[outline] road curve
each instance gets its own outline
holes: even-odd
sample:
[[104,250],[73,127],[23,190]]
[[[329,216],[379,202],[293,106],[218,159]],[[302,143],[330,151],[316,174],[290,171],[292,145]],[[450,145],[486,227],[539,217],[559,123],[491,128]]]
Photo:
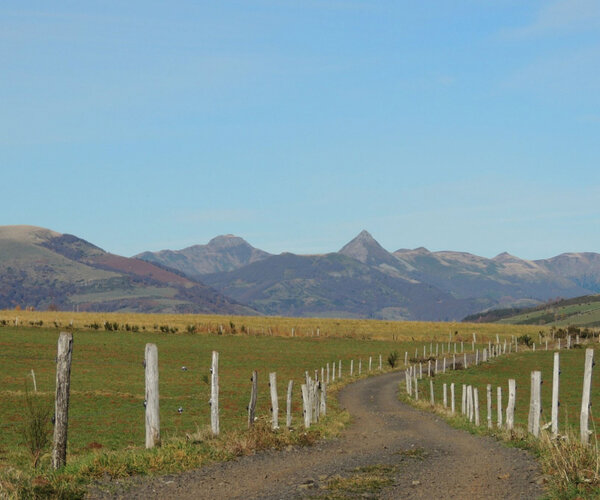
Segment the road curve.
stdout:
[[[397,372],[360,380],[345,387],[339,394],[340,403],[352,414],[352,422],[339,438],[309,447],[295,447],[286,451],[268,451],[172,476],[138,480],[131,490],[113,485],[111,494],[95,491],[89,498],[145,498],[176,499],[254,498],[269,499],[317,497],[327,492],[323,488],[331,477],[350,476],[356,468],[377,465],[393,465],[389,486],[376,493],[375,498],[535,499],[543,495],[539,466],[529,454],[521,450],[506,447],[490,438],[474,436],[464,431],[452,428],[437,416],[414,408],[398,401],[397,392],[401,374]],[[419,451],[414,458],[405,450],[415,450]]]

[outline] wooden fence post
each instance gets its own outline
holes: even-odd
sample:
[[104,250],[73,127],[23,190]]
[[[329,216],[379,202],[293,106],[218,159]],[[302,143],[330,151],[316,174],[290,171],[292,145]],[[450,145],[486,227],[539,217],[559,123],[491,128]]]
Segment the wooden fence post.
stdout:
[[58,341],[56,365],[55,419],[52,456],[52,465],[55,470],[66,465],[68,422],[68,414],[70,391],[70,376],[73,345],[73,338],[72,333],[61,332]]
[[491,384],[487,384],[486,388],[487,402],[487,426],[490,430],[493,427],[492,422],[492,388]]
[[514,415],[516,396],[516,383],[515,379],[509,379],[508,383],[509,387],[509,394],[507,407],[506,412],[506,426],[508,430],[512,430],[514,427]]
[[278,421],[278,396],[277,391],[276,372],[271,372],[269,375],[269,383],[271,399],[272,425],[272,429],[275,430],[279,428]]
[[308,392],[309,392],[307,384],[302,384],[301,389],[303,401],[303,410],[304,424],[305,428],[309,428],[311,423],[312,418],[311,417],[312,411],[310,407],[310,398]]
[[359,357],[358,373],[359,377],[361,375],[362,371],[362,359],[360,358]]
[[211,411],[211,426],[212,434],[216,436],[220,434],[219,415],[219,383],[218,366],[219,354],[216,350],[212,352],[211,377],[211,397],[210,401]]
[[338,369],[338,378],[341,379],[342,377],[342,362],[343,361],[339,360]]
[[461,399],[462,397],[461,404],[461,414],[464,415],[465,415],[466,409],[466,385],[464,384],[462,384],[462,392]]
[[383,355],[379,354],[379,371],[382,371],[382,356]]
[[286,426],[289,430],[292,424],[292,402],[293,384],[293,380],[289,380],[287,393],[286,410]]
[[582,399],[580,421],[581,442],[584,444],[588,444],[591,432],[588,427],[590,401],[591,383],[594,353],[593,349],[587,348],[585,355],[585,362]]
[[[502,428],[503,424],[503,419],[502,398],[502,387],[498,386],[500,387],[497,387],[497,426],[498,428]],[[508,413],[508,408],[507,411]]]
[[370,356],[369,359],[368,371],[370,372],[372,369],[372,356]]
[[555,437],[558,433],[558,422],[559,414],[558,410],[559,404],[559,392],[560,364],[560,355],[557,351],[554,354],[553,378],[552,395],[551,420],[551,432]]
[[453,383],[450,384],[451,402],[451,413],[454,414],[455,412],[455,384]]
[[530,405],[528,423],[528,431],[536,437],[539,437],[540,425],[541,403],[541,371],[533,371],[531,374],[531,382]]
[[435,405],[434,394],[433,379],[430,378],[430,401],[432,406],[434,406]]
[[250,401],[248,407],[248,429],[254,424],[255,418],[255,412],[257,397],[257,371],[253,371],[251,378],[251,394]]
[[145,401],[146,405],[145,416],[145,425],[146,435],[145,442],[146,448],[152,448],[160,445],[159,394],[158,352],[156,344],[146,344],[145,351]]
[[327,407],[327,400],[326,402],[327,394],[327,385],[324,381],[321,384],[321,402],[320,413],[324,416],[326,415]]
[[446,408],[447,408],[448,404],[447,393],[447,384],[445,383],[443,383],[443,407]]
[[474,405],[475,425],[478,426],[480,425],[479,403],[478,388],[474,387],[473,390]]

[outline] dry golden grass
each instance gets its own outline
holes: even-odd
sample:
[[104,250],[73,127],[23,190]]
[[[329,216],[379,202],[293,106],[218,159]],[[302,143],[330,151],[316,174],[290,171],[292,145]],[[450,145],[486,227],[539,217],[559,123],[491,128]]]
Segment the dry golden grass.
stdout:
[[138,327],[140,331],[168,331],[172,333],[192,332],[197,333],[232,333],[258,335],[291,336],[294,328],[295,335],[304,337],[311,336],[348,337],[361,339],[400,340],[448,340],[451,334],[453,340],[471,341],[473,332],[478,334],[478,342],[494,341],[496,334],[501,337],[528,334],[535,337],[544,327],[525,325],[478,324],[455,322],[422,322],[355,319],[275,317],[267,316],[233,316],[177,314],[107,313],[1,310],[0,315],[0,325],[14,326],[16,320],[20,326],[39,326],[41,321],[44,327],[87,329],[105,329],[104,323],[117,324],[120,331]]

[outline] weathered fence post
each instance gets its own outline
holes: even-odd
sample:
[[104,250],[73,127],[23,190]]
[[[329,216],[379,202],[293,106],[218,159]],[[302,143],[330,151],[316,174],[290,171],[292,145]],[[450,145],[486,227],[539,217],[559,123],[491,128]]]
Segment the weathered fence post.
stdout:
[[480,425],[479,403],[478,389],[479,388],[473,388],[474,407],[475,419],[475,425],[478,426]]
[[324,416],[326,416],[327,406],[327,385],[324,381],[321,384],[321,402],[320,413]]
[[293,380],[289,380],[287,393],[286,410],[286,426],[288,429],[291,427],[292,421],[292,402],[293,384]]
[[152,448],[160,445],[160,429],[159,406],[159,383],[158,360],[158,352],[156,344],[146,344],[145,351],[145,401],[146,405],[145,416],[145,423],[146,437],[145,442],[146,448]]
[[342,362],[343,361],[339,360],[338,369],[338,378],[341,379],[342,377]]
[[451,413],[454,414],[455,412],[455,384],[453,383],[452,382],[450,386],[451,400]]
[[[502,428],[503,424],[503,418],[502,397],[502,387],[498,386],[500,387],[497,387],[497,426],[498,428]],[[508,413],[508,408],[507,411]]]
[[52,465],[54,469],[58,469],[66,464],[68,424],[68,415],[70,391],[70,376],[73,345],[73,338],[72,333],[61,332],[58,341],[56,365],[55,419],[52,458]]
[[551,430],[553,435],[556,436],[558,433],[558,422],[559,414],[558,416],[559,399],[560,359],[560,355],[557,351],[554,355],[553,377],[552,396],[551,419]]
[[585,358],[584,377],[580,421],[581,442],[584,444],[588,444],[591,432],[588,427],[590,401],[591,383],[594,353],[594,349],[586,348]]
[[490,430],[493,426],[492,421],[492,388],[491,384],[487,384],[486,388],[487,402],[487,426]]
[[443,383],[443,407],[446,408],[447,408],[448,399],[447,398],[447,384],[445,383]]
[[379,354],[379,371],[382,371],[382,356],[383,355]]
[[370,356],[369,359],[368,371],[370,372],[372,369],[372,356]]
[[430,378],[430,401],[432,406],[436,405],[435,404],[434,396],[434,392],[433,379]]
[[310,403],[309,390],[307,384],[302,384],[301,389],[303,401],[303,412],[304,422],[305,428],[309,428],[311,423],[311,417],[312,411],[310,407]]
[[514,415],[516,396],[516,383],[515,379],[509,379],[508,383],[509,387],[509,394],[507,406],[506,411],[506,426],[508,430],[512,430],[514,427]]
[[533,371],[531,374],[531,382],[530,405],[528,423],[528,431],[536,437],[539,437],[541,405],[541,371]]
[[462,390],[461,399],[462,397],[461,404],[461,414],[464,415],[465,415],[466,409],[466,385],[464,384],[462,384]]
[[359,358],[358,375],[360,376],[362,372],[362,360],[363,359]]
[[272,425],[272,429],[275,430],[279,428],[278,421],[278,396],[277,391],[276,372],[271,372],[269,375],[269,383],[271,399]]
[[253,371],[251,378],[251,394],[250,401],[248,407],[248,429],[254,424],[255,418],[255,412],[257,397],[257,371]]
[[37,386],[35,373],[33,369],[31,369],[31,374],[34,388],[34,392],[37,392]]
[[212,434],[216,436],[220,434],[219,415],[219,382],[218,367],[219,353],[213,350],[212,354],[211,377],[211,397],[210,401],[211,411],[211,426]]

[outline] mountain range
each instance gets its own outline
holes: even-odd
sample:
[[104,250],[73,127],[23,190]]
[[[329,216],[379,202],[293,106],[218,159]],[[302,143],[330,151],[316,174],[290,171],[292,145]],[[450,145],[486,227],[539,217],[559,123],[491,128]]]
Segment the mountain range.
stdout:
[[32,226],[0,226],[0,308],[31,307],[38,309],[56,308],[61,310],[104,311],[118,311],[201,313],[254,314],[253,310],[225,297],[204,284],[165,267],[134,258],[128,258],[109,253],[78,237]]
[[567,298],[600,293],[600,253],[569,253],[543,260],[526,260],[504,253],[490,259],[463,252],[432,252],[424,248],[387,251],[367,231],[363,231],[338,251],[320,255],[272,254],[255,248],[241,238],[233,235],[218,236],[205,245],[195,245],[184,249],[142,253],[130,259],[111,254],[79,238],[29,226],[0,226],[0,308],[30,305],[41,309],[55,303],[60,309],[101,310],[123,310],[155,312],[207,312],[229,314],[256,314],[325,317],[351,317],[408,320],[458,320],[468,315],[495,308],[533,306],[558,297]]

